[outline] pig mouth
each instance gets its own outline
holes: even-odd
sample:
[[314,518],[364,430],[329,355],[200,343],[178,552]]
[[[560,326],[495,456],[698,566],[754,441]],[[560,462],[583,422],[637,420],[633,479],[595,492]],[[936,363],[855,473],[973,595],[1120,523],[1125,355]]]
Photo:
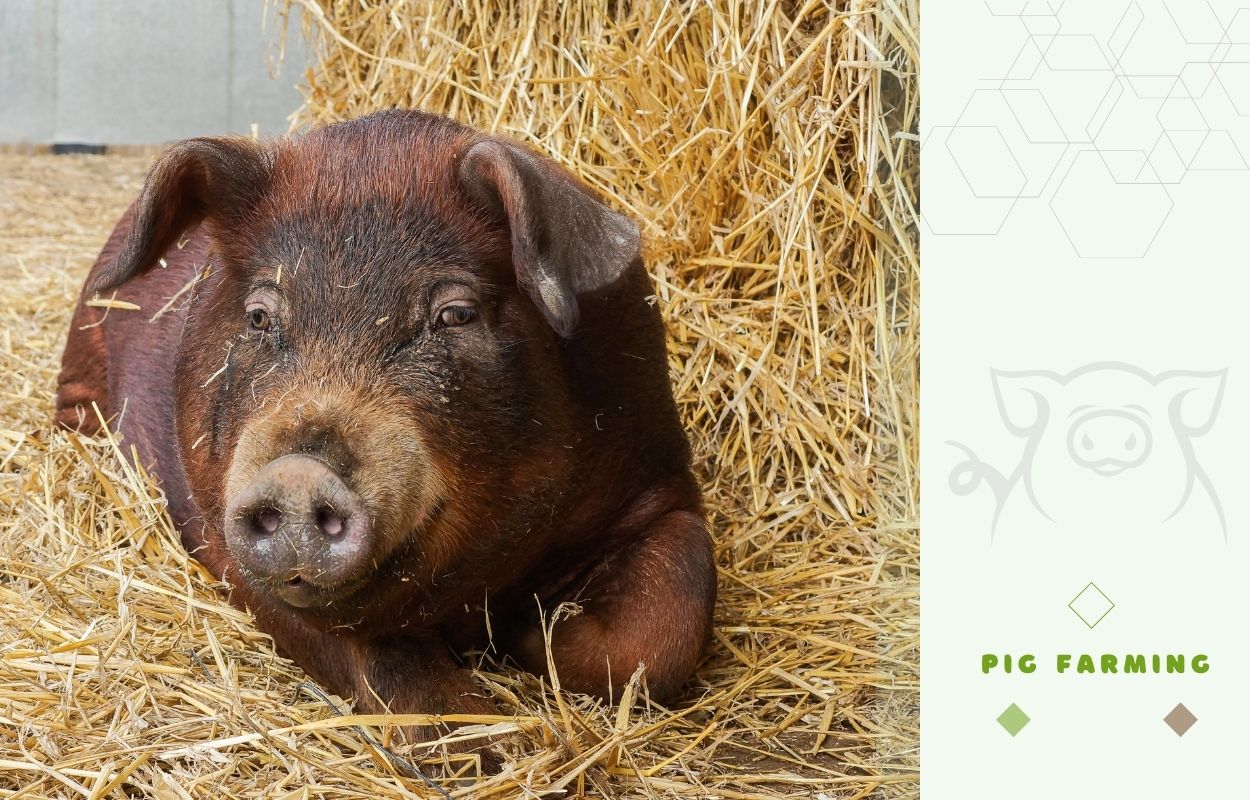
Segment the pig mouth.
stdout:
[[1094,463],[1086,465],[1088,469],[1098,475],[1106,477],[1114,477],[1137,465],[1135,463],[1122,461],[1114,459],[1105,459]]
[[322,586],[298,574],[282,582],[268,581],[269,591],[286,605],[296,608],[305,609],[320,607],[330,607],[343,598],[355,593],[368,581],[368,574],[353,582],[332,587]]
[[284,605],[299,609],[314,610],[320,608],[330,608],[361,591],[377,573],[372,570],[365,570],[344,580],[329,582],[320,579],[316,571],[311,569],[294,569],[282,576],[267,575],[240,564],[242,574],[250,584]]
[[374,580],[387,572],[391,559],[387,558],[375,569],[368,570],[348,580],[330,584],[319,582],[315,576],[299,571],[283,579],[258,574],[250,570],[243,570],[250,582],[281,603],[292,608],[309,611],[332,610],[341,606],[358,605],[352,602],[354,597],[365,594]]

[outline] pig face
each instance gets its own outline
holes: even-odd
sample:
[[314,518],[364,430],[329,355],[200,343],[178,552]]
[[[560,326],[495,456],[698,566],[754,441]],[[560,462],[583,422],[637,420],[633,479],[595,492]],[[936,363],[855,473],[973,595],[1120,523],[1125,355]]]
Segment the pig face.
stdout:
[[503,571],[522,569],[525,537],[543,526],[570,473],[575,440],[569,389],[558,351],[579,322],[578,294],[608,287],[638,262],[638,235],[633,223],[609,210],[571,177],[513,144],[490,139],[438,117],[399,112],[314,131],[298,139],[263,146],[240,140],[191,140],[167,153],[148,178],[123,255],[88,291],[104,291],[145,270],[191,225],[203,218],[215,245],[191,301],[176,367],[177,433],[192,493],[210,536],[220,535],[231,556],[228,580],[241,580],[273,600],[330,624],[357,624],[365,613],[430,615]]
[[999,411],[1010,431],[1029,440],[1018,477],[1034,507],[1055,522],[1085,517],[1102,510],[1124,521],[1163,522],[1184,506],[1198,485],[1211,492],[1190,441],[1210,429],[1217,412],[1223,388],[1224,373],[1172,372],[1154,376],[1126,364],[1093,364],[1065,375],[1046,372],[995,372],[993,376]]

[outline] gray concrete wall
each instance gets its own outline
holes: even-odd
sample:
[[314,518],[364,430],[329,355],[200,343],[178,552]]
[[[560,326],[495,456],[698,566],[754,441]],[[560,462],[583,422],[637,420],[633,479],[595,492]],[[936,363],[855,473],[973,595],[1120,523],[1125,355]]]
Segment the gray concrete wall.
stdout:
[[197,135],[249,132],[254,123],[264,135],[285,133],[289,117],[301,101],[296,86],[309,62],[309,53],[294,18],[286,40],[286,59],[278,63],[280,23],[264,0],[0,0],[0,143],[154,144]]

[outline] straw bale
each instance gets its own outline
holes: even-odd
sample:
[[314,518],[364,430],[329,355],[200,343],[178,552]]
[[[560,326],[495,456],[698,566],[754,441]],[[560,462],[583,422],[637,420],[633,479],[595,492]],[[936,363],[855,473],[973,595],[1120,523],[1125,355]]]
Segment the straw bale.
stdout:
[[482,659],[477,674],[504,716],[479,720],[478,732],[506,731],[505,768],[493,778],[439,776],[385,719],[351,717],[346,704],[319,691],[240,613],[223,602],[210,577],[181,551],[152,483],[118,457],[124,441],[76,438],[47,424],[58,360],[76,289],[114,221],[137,191],[149,158],[0,154],[0,356],[6,378],[0,398],[0,797],[613,797],[844,798],[918,794],[918,491],[916,477],[918,256],[916,251],[918,3],[901,0],[739,4],[528,0],[319,4],[295,1],[320,52],[299,122],[323,122],[395,105],[421,107],[520,138],[564,163],[642,222],[659,305],[669,326],[671,377],[706,489],[721,571],[715,637],[683,701],[666,710],[648,702],[644,683],[608,704],[557,691],[530,676]]

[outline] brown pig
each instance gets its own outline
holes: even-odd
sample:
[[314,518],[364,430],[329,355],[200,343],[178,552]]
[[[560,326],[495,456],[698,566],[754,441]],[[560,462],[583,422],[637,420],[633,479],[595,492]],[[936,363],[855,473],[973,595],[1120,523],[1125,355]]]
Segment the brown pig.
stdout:
[[[425,113],[392,110],[272,142],[206,137],[177,143],[157,160],[140,195],[115,228],[87,280],[68,335],[57,397],[57,421],[86,433],[97,429],[93,401],[158,477],[186,549],[229,586],[231,602],[250,610],[280,648],[322,684],[370,712],[495,713],[455,654],[490,647],[536,673],[549,672],[540,615],[574,602],[582,611],[553,625],[552,660],[562,687],[601,696],[618,691],[641,663],[653,698],[672,698],[692,672],[709,635],[717,575],[689,452],[667,378],[664,329],[639,252],[639,231],[567,172],[518,145]],[[97,295],[135,303],[140,312],[87,304]]]

